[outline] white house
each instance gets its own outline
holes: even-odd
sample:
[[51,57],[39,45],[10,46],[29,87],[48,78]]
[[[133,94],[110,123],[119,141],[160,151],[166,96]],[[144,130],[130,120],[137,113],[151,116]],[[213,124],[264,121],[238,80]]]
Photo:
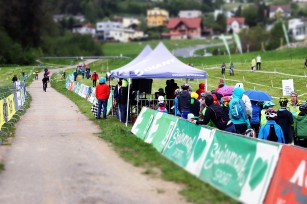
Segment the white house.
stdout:
[[239,17],[229,17],[231,18],[227,18],[227,32],[231,32],[231,31],[235,33],[237,33],[241,31],[241,29],[247,28],[247,26],[245,24],[245,18]]
[[73,27],[72,32],[74,33],[85,34],[92,35],[90,36],[95,37],[96,31],[96,30],[95,26],[87,24],[82,24],[84,25],[80,24],[82,25],[77,25]]
[[307,18],[302,19],[294,18],[295,19],[290,19],[288,22],[288,28],[290,35],[295,40],[303,40],[307,38]]
[[180,19],[181,18],[197,18],[202,16],[202,12],[199,10],[181,10],[183,11],[179,11],[178,15]]
[[214,17],[214,20],[217,20],[217,16],[220,14],[225,14],[223,15],[227,18],[229,18],[235,15],[234,14],[232,11],[225,11],[221,9],[217,9],[215,10],[214,11],[214,15],[213,13]]
[[144,37],[144,33],[142,31],[138,31],[128,28],[124,28],[123,24],[119,22],[106,21],[104,22],[98,22],[96,25],[96,36],[98,40],[103,41],[111,40],[123,42],[127,42],[132,39],[140,38]]

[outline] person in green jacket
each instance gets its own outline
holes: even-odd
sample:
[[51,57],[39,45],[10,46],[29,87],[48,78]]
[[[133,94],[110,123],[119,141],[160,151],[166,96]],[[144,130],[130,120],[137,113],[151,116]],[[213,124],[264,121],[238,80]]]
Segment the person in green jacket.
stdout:
[[297,112],[299,112],[299,106],[301,105],[301,101],[299,100],[298,99],[298,94],[296,92],[292,91],[290,95],[291,99],[290,98],[290,103],[287,104],[287,109],[291,112],[294,117],[298,116],[297,115]]
[[295,119],[295,128],[294,126],[296,141],[296,145],[307,148],[307,103],[305,104],[301,104],[299,107],[299,111],[297,116]]

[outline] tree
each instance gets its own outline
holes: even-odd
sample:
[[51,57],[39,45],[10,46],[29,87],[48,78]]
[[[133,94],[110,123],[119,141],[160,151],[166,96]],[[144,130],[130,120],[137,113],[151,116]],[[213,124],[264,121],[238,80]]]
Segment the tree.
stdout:
[[284,43],[285,43],[284,34],[282,27],[282,22],[280,21],[278,21],[273,27],[271,31],[270,30],[270,34],[266,48],[270,50],[275,49],[279,47]]
[[245,22],[249,27],[253,27],[257,25],[257,7],[253,5],[251,5],[247,7],[243,10],[242,16],[245,17]]
[[269,35],[268,31],[267,33],[264,28],[260,26],[256,26],[249,29],[245,29],[240,32],[239,34],[241,41],[242,47],[245,53],[248,49],[248,51],[255,51],[260,50],[262,49],[262,45],[264,45],[268,43],[267,40]]

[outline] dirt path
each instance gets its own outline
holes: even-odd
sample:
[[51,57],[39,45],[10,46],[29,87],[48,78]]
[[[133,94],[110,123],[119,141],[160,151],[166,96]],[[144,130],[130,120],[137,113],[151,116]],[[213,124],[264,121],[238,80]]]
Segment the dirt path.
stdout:
[[181,188],[175,184],[155,178],[151,178],[142,174],[143,169],[137,168],[119,158],[117,154],[103,141],[97,137],[96,133],[100,132],[100,128],[81,114],[75,104],[52,88],[48,87],[47,92],[43,92],[41,79],[43,74],[39,74],[39,80],[34,81],[27,89],[32,97],[31,106],[17,124],[15,137],[11,146],[0,146],[6,170],[0,174],[0,203],[19,204],[88,204],[92,203],[99,204],[135,204],[186,203],[185,199],[176,192]]

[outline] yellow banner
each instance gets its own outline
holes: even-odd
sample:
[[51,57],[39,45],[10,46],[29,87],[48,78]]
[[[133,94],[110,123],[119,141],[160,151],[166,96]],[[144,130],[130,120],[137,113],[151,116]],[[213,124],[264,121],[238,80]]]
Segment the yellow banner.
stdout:
[[4,106],[4,100],[2,100],[4,99],[0,100],[0,131],[2,127],[5,122]]
[[6,99],[7,107],[7,111],[8,121],[11,120],[11,119],[16,112],[14,100],[14,94],[9,95]]

